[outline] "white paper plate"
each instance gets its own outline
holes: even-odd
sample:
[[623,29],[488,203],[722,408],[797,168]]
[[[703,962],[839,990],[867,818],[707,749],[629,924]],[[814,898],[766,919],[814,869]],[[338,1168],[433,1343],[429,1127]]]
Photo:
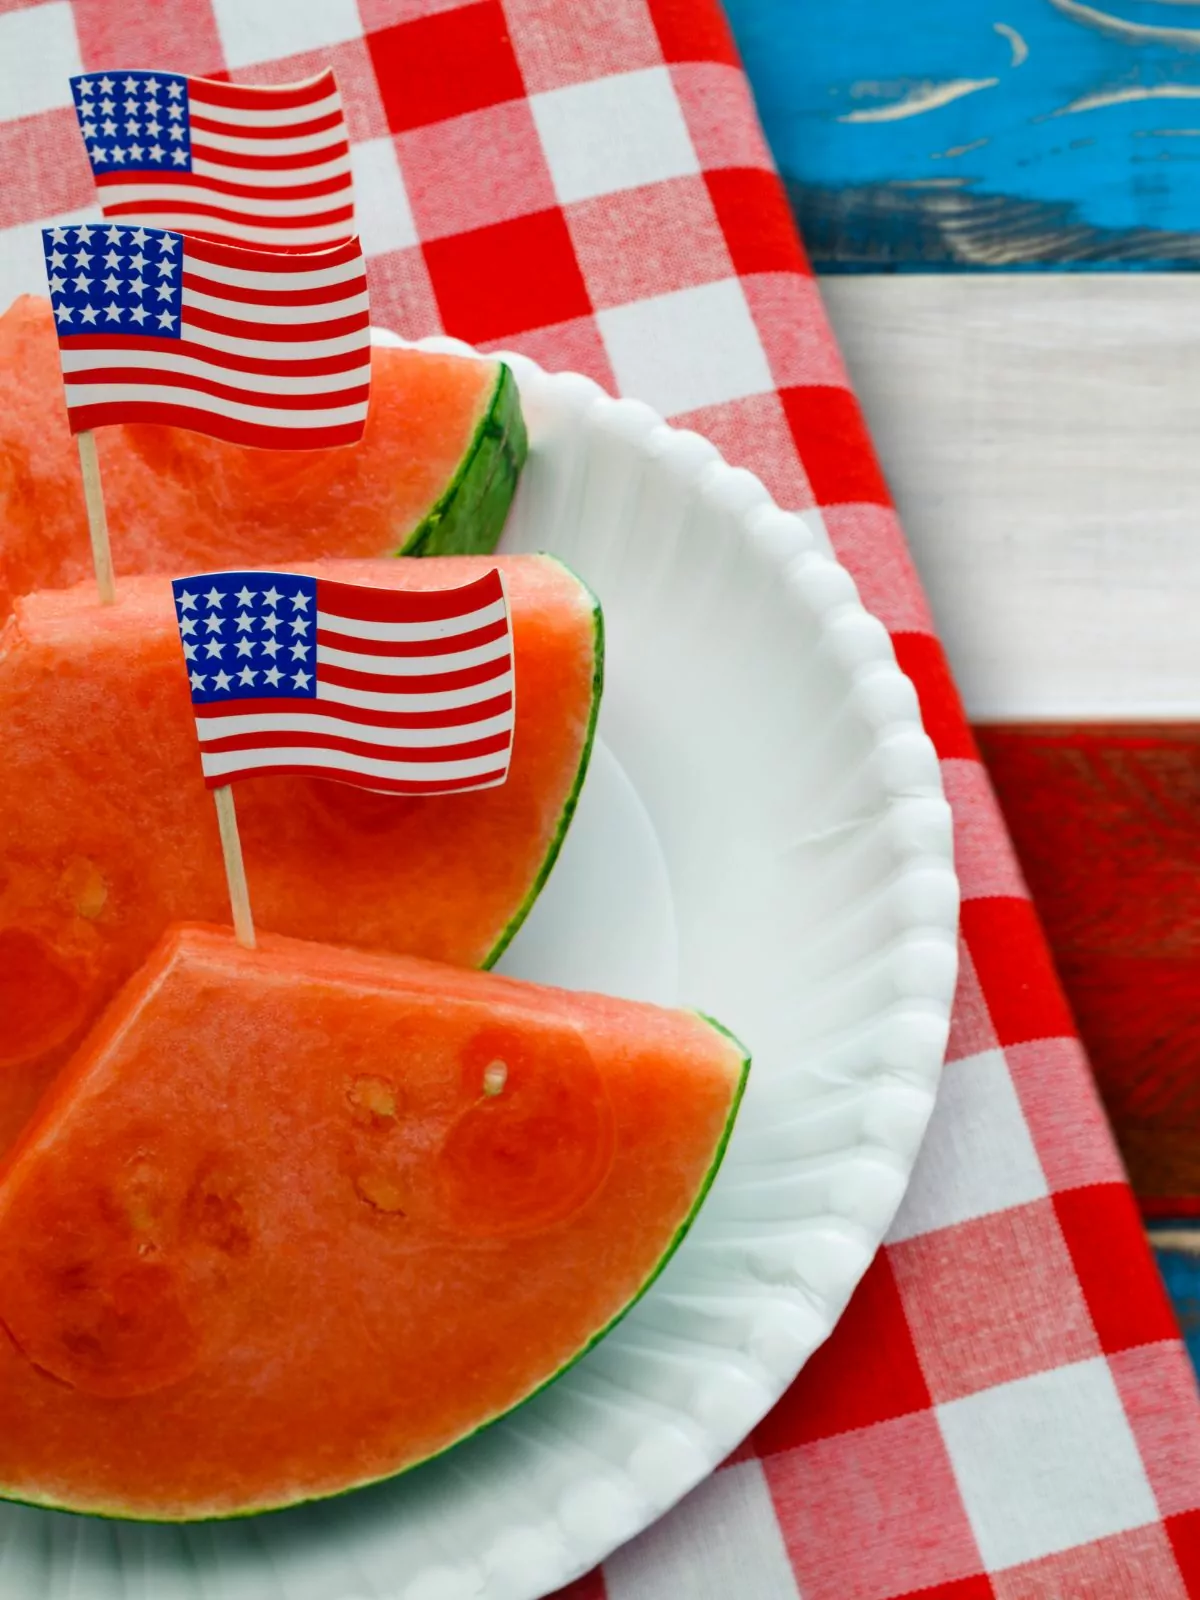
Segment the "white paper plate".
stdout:
[[694,1230],[651,1293],[586,1359],[529,1405],[439,1461],[388,1484],[323,1505],[242,1522],[173,1529],[104,1522],[18,1507],[0,1507],[0,1594],[11,1600],[533,1600],[585,1570],[666,1510],[744,1438],[831,1330],[899,1205],[934,1100],[956,973],[957,883],[938,765],[885,632],[803,520],[779,511],[753,476],[731,468],[698,436],[670,429],[642,404],[608,399],[593,383],[512,356],[533,444],[504,547],[557,552],[594,587],[606,611],[607,681],[596,759],[561,863],[503,966],[524,976],[704,1008],[739,1033],[755,1056],[749,1087],[728,1156]]

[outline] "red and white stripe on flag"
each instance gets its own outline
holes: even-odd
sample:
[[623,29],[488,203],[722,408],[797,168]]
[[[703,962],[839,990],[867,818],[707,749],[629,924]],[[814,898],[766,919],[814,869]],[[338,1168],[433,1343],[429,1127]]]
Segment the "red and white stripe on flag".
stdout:
[[146,227],[93,224],[42,230],[71,430],[77,433],[107,424],[143,422],[181,426],[242,445],[289,449],[322,448],[356,442],[365,427],[370,389],[370,324],[366,268],[357,237],[331,249],[300,254],[254,250]]
[[103,213],[108,217],[140,220],[185,232],[282,249],[320,248],[351,237],[356,231],[348,134],[338,84],[330,69],[306,81],[280,86],[244,86],[168,72],[135,70],[82,73],[71,80],[75,107]]
[[456,589],[420,591],[361,586],[293,573],[225,572],[174,580],[173,588],[206,784],[214,789],[251,776],[298,772],[398,795],[433,795],[495,787],[507,779],[515,724],[514,656],[510,617],[501,573],[496,569]]

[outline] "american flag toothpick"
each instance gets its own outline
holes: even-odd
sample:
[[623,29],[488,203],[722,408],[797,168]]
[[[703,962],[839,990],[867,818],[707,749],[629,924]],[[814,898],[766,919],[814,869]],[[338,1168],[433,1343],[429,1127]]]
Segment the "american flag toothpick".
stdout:
[[365,428],[370,388],[370,329],[365,261],[357,237],[328,250],[300,253],[255,250],[195,238],[170,230],[109,223],[43,229],[44,252],[71,429],[77,435],[101,600],[115,597],[93,430],[104,424],[147,422],[184,427],[241,445],[283,449],[316,449],[354,443]]
[[173,231],[113,223],[42,229],[46,264],[72,431],[82,432],[106,423],[157,422],[186,427],[241,445],[309,450],[351,443],[360,438],[366,421],[370,378],[369,310],[364,257],[357,238],[318,253],[284,254],[198,240]]
[[75,108],[104,216],[152,222],[160,226],[245,244],[285,249],[318,249],[343,241],[356,233],[348,137],[340,94],[332,70],[300,83],[269,87],[237,85],[170,72],[122,69],[81,74],[71,79]]
[[501,574],[496,568],[472,583],[451,590],[409,590],[352,585],[328,579],[281,572],[225,572],[174,580],[173,592],[206,784],[215,791],[238,938],[253,945],[253,932],[230,787],[238,779],[297,772],[396,795],[445,795],[498,786],[507,779],[516,722],[512,628]]

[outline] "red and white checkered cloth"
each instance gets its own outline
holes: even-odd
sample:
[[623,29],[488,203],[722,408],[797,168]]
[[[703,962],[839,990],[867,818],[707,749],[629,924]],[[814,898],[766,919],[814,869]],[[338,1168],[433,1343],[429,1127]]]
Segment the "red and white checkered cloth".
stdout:
[[259,82],[293,80],[332,63],[345,93],[375,319],[414,337],[444,329],[484,347],[514,346],[553,368],[573,367],[708,434],[731,460],[759,472],[783,505],[816,511],[918,687],[954,809],[963,893],[963,967],[945,1081],[914,1182],[892,1233],[832,1338],[746,1448],[678,1510],[569,1591],[576,1600],[879,1600],[919,1593],[928,1600],[1175,1600],[1200,1593],[1200,1406],[1062,996],[775,175],[716,0],[173,0],[118,6],[107,0],[0,1],[0,301],[43,282],[38,226],[94,215],[91,181],[69,104],[69,73],[130,63]]

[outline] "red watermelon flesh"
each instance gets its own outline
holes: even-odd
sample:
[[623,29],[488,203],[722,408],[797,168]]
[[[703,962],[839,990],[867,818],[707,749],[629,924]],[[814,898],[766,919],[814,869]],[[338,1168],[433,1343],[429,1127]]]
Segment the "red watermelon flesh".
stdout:
[[270,937],[250,953],[217,929],[173,929],[60,1078],[0,1174],[0,1454],[0,1494],[49,1506],[166,1521],[247,1513],[329,1495],[397,1473],[443,1450],[518,1404],[579,1357],[647,1287],[686,1231],[721,1159],[749,1066],[736,1040],[699,1015],[534,986],[485,974]]
[[[500,534],[527,446],[515,385],[502,363],[408,349],[374,348],[372,355],[372,392],[366,432],[359,444],[329,451],[272,451],[242,448],[176,428],[140,424],[105,428],[95,434],[116,572],[192,572],[219,567],[265,567],[337,557],[467,553],[491,550]],[[48,300],[24,295],[0,319],[0,619],[20,594],[82,582],[90,573],[90,548],[76,445],[68,429],[56,338]]]
[[[5,746],[0,778],[0,1153],[19,1131],[45,1085],[113,994],[137,969],[170,923],[194,917],[227,922],[229,906],[213,800],[203,781],[169,581],[142,576],[123,580],[115,606],[100,606],[90,585],[22,599],[0,635],[0,720]],[[255,919],[264,930],[476,966],[491,964],[522,920],[558,853],[586,768],[600,692],[602,649],[599,608],[581,582],[549,556],[336,563],[306,569],[348,582],[423,589],[453,587],[499,565],[504,575],[512,613],[518,720],[509,779],[502,786],[476,793],[414,798],[374,794],[318,778],[274,775],[238,783],[236,803]]]

